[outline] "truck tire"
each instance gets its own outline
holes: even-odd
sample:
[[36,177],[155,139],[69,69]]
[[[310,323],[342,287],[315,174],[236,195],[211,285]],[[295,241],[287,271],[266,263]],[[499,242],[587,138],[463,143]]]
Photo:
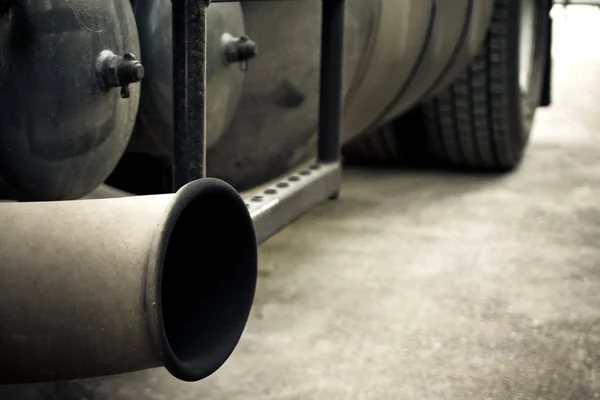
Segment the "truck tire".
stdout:
[[511,170],[519,165],[528,142],[535,112],[540,103],[546,64],[549,29],[548,0],[495,0],[492,20],[485,40],[471,64],[445,90],[426,100],[406,115],[350,144],[349,161],[384,163],[433,161],[447,166],[499,172]]

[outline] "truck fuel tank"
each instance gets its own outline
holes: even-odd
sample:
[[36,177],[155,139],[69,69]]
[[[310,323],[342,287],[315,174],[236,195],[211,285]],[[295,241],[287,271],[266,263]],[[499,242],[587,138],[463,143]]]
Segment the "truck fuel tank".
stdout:
[[[140,39],[143,62],[146,68],[146,78],[142,84],[142,94],[139,117],[128,150],[134,153],[144,153],[170,160],[172,143],[173,121],[173,99],[172,86],[173,80],[172,53],[172,13],[171,0],[145,0],[136,2],[135,13]],[[240,3],[214,3],[207,8],[207,116],[207,146],[211,146],[217,142],[227,127],[238,103],[243,87],[245,75],[244,69],[249,66],[245,63],[235,61],[237,54],[228,57],[231,51],[255,51],[254,43],[245,36],[245,25]],[[255,55],[246,53],[241,55],[242,58]]]
[[57,200],[77,198],[88,193],[105,180],[119,160],[128,144],[138,110],[140,91],[139,81],[143,78],[144,68],[137,58],[140,53],[139,42],[132,9],[128,0],[27,0],[15,2],[3,2],[4,8],[0,9],[0,114],[0,189],[0,198],[9,196],[21,200]]

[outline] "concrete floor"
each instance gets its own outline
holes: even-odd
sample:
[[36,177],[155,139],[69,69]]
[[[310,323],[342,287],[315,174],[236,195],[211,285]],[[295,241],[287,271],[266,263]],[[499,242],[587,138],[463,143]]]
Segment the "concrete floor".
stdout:
[[81,399],[96,400],[181,399],[234,400],[311,399],[474,399],[583,400],[600,398],[600,207],[600,47],[594,39],[600,37],[600,10],[593,8],[570,12],[568,21],[557,11],[555,106],[539,111],[529,155],[519,172],[500,178],[423,172],[348,170],[340,201],[325,204],[265,244],[260,251],[260,280],[253,315],[238,349],[224,367],[208,379],[195,384],[180,383],[159,370],[84,382],[0,388],[1,400]]

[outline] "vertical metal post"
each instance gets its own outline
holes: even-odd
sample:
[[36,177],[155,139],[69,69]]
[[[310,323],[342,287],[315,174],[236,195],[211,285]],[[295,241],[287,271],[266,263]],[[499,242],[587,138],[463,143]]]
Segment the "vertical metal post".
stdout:
[[205,159],[206,155],[206,48],[207,44],[206,9],[210,0],[172,0],[173,85],[173,105],[174,127],[173,150],[173,186],[174,192],[191,181],[205,177],[206,171]]
[[341,130],[343,86],[344,29],[345,19],[345,0],[322,0],[323,17],[322,22],[320,91],[319,119],[318,156],[319,162],[334,162],[339,160],[341,156]]

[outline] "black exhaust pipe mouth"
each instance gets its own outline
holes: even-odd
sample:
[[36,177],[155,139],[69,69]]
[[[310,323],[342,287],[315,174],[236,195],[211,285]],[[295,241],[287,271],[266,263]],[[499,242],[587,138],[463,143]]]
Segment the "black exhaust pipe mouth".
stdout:
[[256,287],[257,273],[257,246],[253,223],[246,205],[237,191],[227,183],[213,178],[205,178],[187,184],[177,192],[165,213],[165,217],[154,238],[155,242],[149,255],[146,288],[146,305],[153,338],[164,360],[165,367],[176,378],[186,381],[197,381],[210,375],[222,366],[236,347],[249,317]]

